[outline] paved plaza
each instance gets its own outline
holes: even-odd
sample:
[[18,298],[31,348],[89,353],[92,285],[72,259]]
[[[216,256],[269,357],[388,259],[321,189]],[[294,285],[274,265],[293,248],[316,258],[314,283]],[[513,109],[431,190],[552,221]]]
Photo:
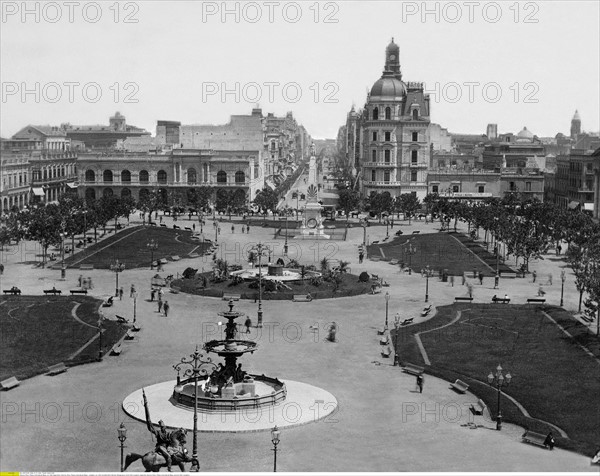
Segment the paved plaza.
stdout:
[[[522,428],[507,423],[497,432],[488,412],[474,417],[467,407],[478,399],[477,395],[453,393],[447,382],[427,375],[422,395],[415,390],[415,378],[392,366],[393,359],[382,359],[377,331],[385,322],[385,298],[380,294],[297,303],[289,301],[263,301],[264,328],[253,328],[248,338],[257,341],[260,348],[251,356],[241,357],[245,370],[317,387],[333,395],[338,408],[324,417],[318,412],[329,403],[290,405],[312,414],[300,416],[305,424],[282,429],[278,455],[278,471],[594,471],[588,457],[558,449],[551,451],[521,443]],[[191,354],[198,343],[221,338],[217,313],[227,309],[222,299],[166,293],[171,309],[168,318],[157,312],[156,302],[150,302],[150,278],[157,272],[146,269],[124,270],[118,280],[127,291],[132,283],[138,289],[137,320],[142,329],[133,341],[124,341],[121,356],[106,356],[102,362],[74,367],[55,377],[41,375],[22,382],[20,386],[2,394],[2,427],[0,438],[3,471],[118,471],[119,463],[117,428],[122,421],[128,429],[127,450],[145,454],[155,445],[144,423],[130,417],[122,408],[123,400],[141,388],[175,380],[173,365]],[[419,316],[424,304],[425,280],[418,272],[409,276],[387,262],[366,260],[358,265],[357,249],[363,238],[362,227],[350,227],[346,242],[291,241],[289,257],[317,265],[323,257],[349,261],[352,273],[373,272],[388,281],[390,321],[397,312],[403,318]],[[203,427],[200,419],[199,452],[202,471],[270,471],[273,465],[269,432],[219,433]],[[102,298],[115,292],[115,274],[107,270],[68,270],[66,282],[60,281],[60,270],[40,269],[21,264],[21,251],[13,246],[3,252],[4,273],[0,287],[18,286],[25,294],[41,294],[42,289],[54,285],[63,291],[74,288],[81,273],[94,279],[93,295]],[[226,225],[219,237],[219,255],[230,263],[247,264],[241,249],[259,241],[275,246],[275,256],[282,256],[283,240],[273,240],[273,229],[252,226],[250,234],[231,234]],[[483,285],[474,284],[475,302],[489,302],[493,294],[509,294],[512,303],[522,303],[537,294],[538,285],[529,279],[501,279],[500,290],[493,289],[493,278],[485,278]],[[541,276],[554,274],[554,285],[546,287],[547,303],[560,303],[560,272],[566,262],[551,256],[529,265]],[[455,296],[466,295],[466,287],[429,279],[429,297],[434,306],[452,303]],[[163,275],[180,273],[187,267],[211,270],[210,256],[166,264]],[[122,301],[116,300],[113,308],[101,309],[108,319],[133,316],[133,301],[126,292]],[[579,296],[568,268],[564,308],[576,312]],[[397,224],[406,232],[436,233],[439,225],[416,221]],[[256,324],[257,303],[239,300],[234,308],[249,315]],[[385,238],[385,225],[367,228],[369,242]],[[326,330],[333,321],[338,324],[337,343],[326,341]],[[153,420],[169,416],[150,405]],[[128,470],[142,471],[140,462]],[[164,217],[169,227],[172,219]]]

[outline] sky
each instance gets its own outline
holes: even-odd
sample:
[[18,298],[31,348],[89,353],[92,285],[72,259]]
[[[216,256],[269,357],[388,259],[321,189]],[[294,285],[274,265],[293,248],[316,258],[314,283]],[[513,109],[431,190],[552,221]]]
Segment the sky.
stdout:
[[580,113],[583,131],[600,131],[600,1],[466,1],[462,2],[376,1],[233,2],[167,1],[30,2],[1,1],[0,48],[0,80],[2,85],[0,136],[9,137],[28,124],[108,124],[108,118],[119,110],[130,123],[155,133],[157,120],[173,120],[188,124],[226,124],[231,114],[249,114],[255,105],[281,116],[289,110],[314,138],[335,138],[352,105],[361,108],[373,83],[382,75],[385,49],[392,37],[399,46],[403,80],[423,82],[431,98],[431,121],[457,133],[485,134],[487,123],[497,123],[499,132],[517,132],[525,126],[537,136],[554,136],[557,132],[569,133],[570,121],[576,109]]

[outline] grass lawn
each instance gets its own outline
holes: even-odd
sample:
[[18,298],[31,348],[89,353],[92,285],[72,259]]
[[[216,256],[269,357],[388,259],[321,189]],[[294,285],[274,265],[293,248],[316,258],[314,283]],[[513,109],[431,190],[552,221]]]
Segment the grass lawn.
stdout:
[[[97,339],[71,360],[68,358],[98,333],[97,328],[99,317],[98,309],[102,301],[91,297],[75,297],[10,296],[2,299],[0,318],[1,345],[0,350],[0,381],[15,375],[20,380],[46,371],[47,367],[60,362],[70,365],[96,360],[100,344]],[[123,336],[127,329],[113,321],[103,321],[103,348],[105,353]],[[74,319],[71,313],[76,303],[80,303],[75,315],[82,321],[94,327],[90,327]]]
[[[151,239],[158,243],[158,248],[154,253],[154,260],[178,256],[183,259],[192,252],[202,255],[205,249],[210,248],[210,243],[203,243],[196,239],[192,239],[192,232],[180,229],[172,229],[160,227],[137,226],[137,227],[128,228],[96,244],[91,245],[85,250],[65,260],[67,264],[73,267],[78,267],[83,264],[92,265],[98,269],[107,269],[117,259],[126,265],[126,269],[149,267],[152,255],[146,245]],[[211,235],[205,233],[208,239]]]
[[[294,294],[310,294],[315,299],[350,296],[369,293],[371,289],[371,282],[365,283],[358,282],[358,276],[344,272],[342,276],[342,282],[335,293],[333,284],[325,280],[320,286],[313,286],[308,282],[286,283],[292,290],[273,292],[266,292],[263,288],[262,300],[291,300]],[[208,280],[208,288],[202,288],[202,281],[200,277],[203,273],[199,273],[192,279],[180,279],[173,282],[171,287],[178,287],[183,292],[199,295],[221,297],[223,293],[232,294],[240,294],[243,299],[258,299],[258,288],[250,288],[250,282],[245,282],[235,285],[228,281],[216,283],[210,281],[211,271],[203,274]]]
[[[413,270],[418,272],[428,265],[436,274],[440,270],[448,269],[448,275],[461,276],[466,270],[471,276],[474,269],[476,273],[482,272],[484,276],[495,276],[495,266],[494,272],[470,251],[452,236],[446,233],[433,233],[431,234],[403,235],[394,238],[392,242],[372,244],[367,247],[369,256],[381,257],[381,249],[387,259],[396,259],[408,266],[409,261]],[[416,250],[409,254],[409,242]]]
[[[568,434],[569,438],[557,438],[557,446],[578,451],[591,457],[598,447],[598,417],[600,413],[600,387],[599,370],[600,346],[597,338],[586,335],[585,327],[575,321],[562,309],[548,306],[538,307],[526,305],[455,304],[438,308],[436,316],[426,323],[399,329],[398,344],[401,360],[423,365],[423,360],[413,336],[418,332],[431,362],[426,371],[449,381],[459,378],[469,384],[472,391],[486,402],[494,419],[497,413],[497,392],[487,384],[487,375],[501,363],[504,370],[511,373],[513,380],[503,391],[521,403],[533,418],[526,418],[511,401],[502,396],[502,412],[504,420],[516,423],[535,431],[546,432],[552,428],[534,419],[539,419],[555,424]],[[568,337],[543,314],[544,310],[569,331],[574,337]],[[463,313],[458,321],[442,329],[434,330],[454,320],[459,310]],[[586,354],[578,345],[586,344],[595,357]]]

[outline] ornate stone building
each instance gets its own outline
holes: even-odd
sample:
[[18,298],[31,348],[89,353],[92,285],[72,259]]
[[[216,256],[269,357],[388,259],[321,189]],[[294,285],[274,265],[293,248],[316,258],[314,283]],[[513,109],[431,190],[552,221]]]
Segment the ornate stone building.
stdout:
[[404,82],[401,75],[399,56],[399,47],[392,41],[386,48],[385,66],[381,78],[373,84],[362,113],[361,130],[361,190],[366,197],[373,192],[389,192],[393,197],[405,193],[412,193],[423,199],[427,193],[427,171],[430,160],[430,146],[428,130],[430,122],[430,105],[429,96],[424,93],[423,83]]

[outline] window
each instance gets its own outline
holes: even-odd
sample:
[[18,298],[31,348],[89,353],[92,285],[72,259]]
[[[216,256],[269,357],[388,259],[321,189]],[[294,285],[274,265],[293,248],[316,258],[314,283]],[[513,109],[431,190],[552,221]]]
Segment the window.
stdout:
[[195,169],[196,168],[189,168],[187,171],[187,183],[190,184],[196,184],[197,182],[197,173]]
[[417,142],[418,140],[418,132],[412,132],[412,141]]
[[387,150],[387,148],[384,152],[384,159],[386,163],[389,163],[390,161],[390,150]]
[[387,131],[385,133],[385,141],[387,142],[391,141],[391,132]]
[[103,191],[103,196],[107,198],[113,196],[113,190],[110,188],[105,188]]
[[377,141],[377,134],[378,136],[377,132],[372,132],[372,141],[375,142]]
[[411,182],[416,182],[417,180],[417,171],[415,170],[411,170]]
[[459,185],[453,185],[452,187],[452,191],[453,193],[457,193],[461,190],[460,189]]
[[167,175],[166,171],[162,170],[159,170],[157,174],[157,180],[159,184],[166,184],[167,182]]
[[437,185],[433,185],[432,188],[432,193],[440,193],[438,192],[439,190],[439,186]]
[[131,181],[131,175],[130,171],[126,170],[125,170],[121,172],[121,182],[126,183],[130,183]]
[[121,192],[121,198],[131,197],[131,190],[127,188],[123,188]]
[[378,108],[375,108],[373,111],[373,120],[378,120]]
[[390,107],[386,107],[385,110],[385,119],[387,120],[391,120],[391,109]]
[[227,183],[227,174],[226,172],[221,170],[217,174],[217,183]]
[[95,172],[92,170],[86,170],[85,175],[85,181],[88,182],[95,182],[96,178],[95,177]]
[[479,185],[478,188],[478,193],[484,193],[485,187],[483,185]]
[[147,171],[145,170],[141,170],[139,173],[139,182],[142,183],[148,183],[149,181],[149,175]]
[[[106,182],[112,182],[113,180],[113,175],[112,171],[108,170],[105,170],[103,173],[103,181]],[[107,190],[109,190],[108,188]]]
[[529,191],[533,190],[531,188],[531,182],[526,182],[525,185],[525,191],[531,192]]
[[390,182],[390,172],[389,170],[385,170],[384,173],[384,181],[386,182]]
[[371,181],[376,181],[376,172],[377,171],[373,170],[371,172]]
[[416,150],[412,150],[411,153],[411,162],[414,164],[416,164],[418,160],[418,151]]
[[245,181],[245,173],[242,171],[237,171],[235,174],[235,183],[238,184],[243,184]]
[[377,152],[376,150],[372,150],[372,160],[374,163],[377,159]]
[[516,187],[515,182],[510,182],[509,185],[510,191],[515,191],[516,189]]
[[413,109],[412,114],[412,119],[414,120],[418,120],[418,111],[417,109]]
[[443,160],[439,160],[438,163],[438,167],[440,168],[444,168],[445,166],[445,161]]

